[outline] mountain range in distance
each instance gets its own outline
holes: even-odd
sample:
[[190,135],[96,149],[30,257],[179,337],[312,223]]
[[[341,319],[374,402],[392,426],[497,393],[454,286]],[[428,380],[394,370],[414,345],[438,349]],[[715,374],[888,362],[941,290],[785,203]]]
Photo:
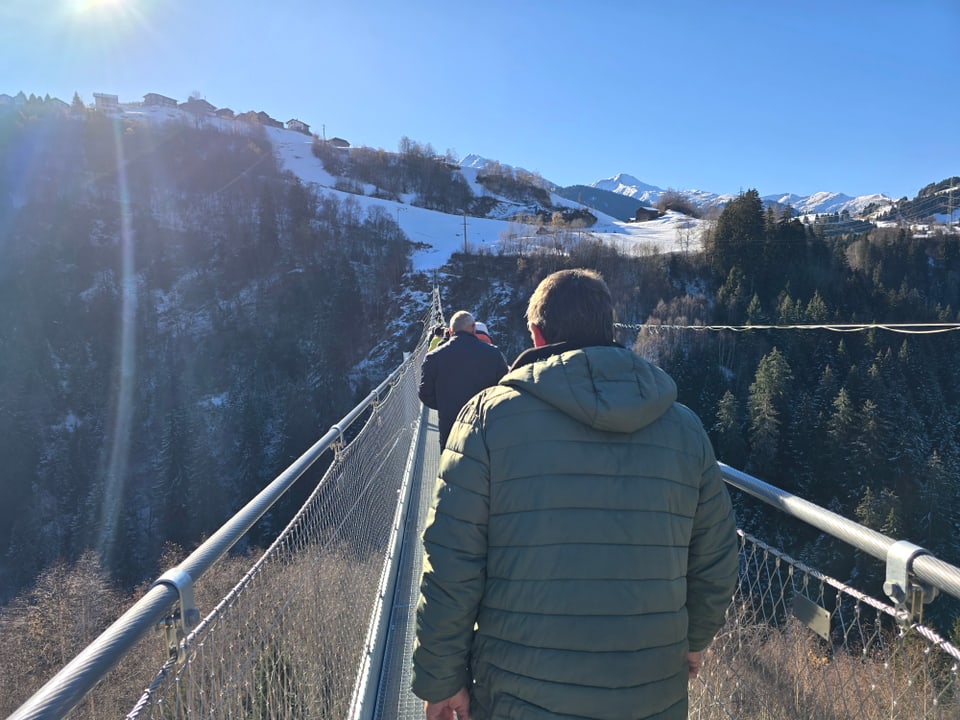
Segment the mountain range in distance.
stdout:
[[[895,200],[880,193],[853,197],[840,193],[824,191],[805,196],[788,193],[761,197],[765,205],[791,206],[799,214],[823,214],[848,212],[852,215],[860,215],[867,207],[888,208]],[[610,178],[593,182],[592,187],[609,191],[635,199],[646,205],[655,205],[665,190],[642,182],[631,175],[622,173]],[[734,195],[724,195],[698,190],[682,190],[681,193],[701,208],[719,207],[734,199]]]
[[[641,181],[632,175],[621,173],[612,177],[596,181],[588,185],[577,185],[562,187],[550,183],[550,190],[565,198],[595,207],[619,219],[632,218],[636,209],[642,206],[654,207],[667,190]],[[846,211],[852,216],[860,215],[868,208],[877,211],[885,211],[894,204],[895,200],[880,193],[855,197],[841,193],[824,191],[805,196],[788,193],[761,197],[765,205],[790,206],[800,215],[842,213]],[[703,209],[720,208],[736,196],[728,194],[720,194],[695,189],[675,190]],[[461,159],[461,166],[480,168],[493,161],[471,154]]]

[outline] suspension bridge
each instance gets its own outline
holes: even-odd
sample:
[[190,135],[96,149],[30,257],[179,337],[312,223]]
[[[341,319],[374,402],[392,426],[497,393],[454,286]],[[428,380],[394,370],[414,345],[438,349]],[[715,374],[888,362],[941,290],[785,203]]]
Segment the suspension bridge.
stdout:
[[[420,541],[440,460],[436,416],[418,401],[419,368],[439,306],[436,297],[417,349],[356,407],[184,561],[160,576],[143,597],[11,715],[9,720],[31,718],[235,718],[402,719],[423,717],[422,704],[409,690],[415,614],[422,558]],[[884,536],[735,469],[722,466],[732,493],[748,493],[779,513],[813,525],[833,542],[850,544],[885,567],[885,598],[873,598],[741,531],[740,580],[723,629],[706,653],[702,675],[690,684],[691,719],[880,718],[960,719],[959,650],[922,622],[922,607],[941,593],[960,598],[960,570],[912,544]],[[247,533],[321,457],[330,463],[310,496],[271,546],[255,554],[237,552]],[[125,698],[117,688],[129,687],[133,678],[137,691]]]

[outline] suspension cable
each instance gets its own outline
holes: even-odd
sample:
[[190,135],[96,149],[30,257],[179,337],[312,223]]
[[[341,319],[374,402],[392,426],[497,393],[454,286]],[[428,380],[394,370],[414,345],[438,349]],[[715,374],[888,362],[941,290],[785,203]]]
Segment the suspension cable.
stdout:
[[960,323],[874,323],[852,324],[786,324],[782,325],[764,324],[736,325],[688,325],[649,323],[636,324],[614,323],[616,329],[637,331],[646,330],[653,332],[664,330],[726,331],[741,332],[757,330],[825,330],[835,332],[860,332],[874,329],[904,334],[933,334],[951,332],[960,330]]

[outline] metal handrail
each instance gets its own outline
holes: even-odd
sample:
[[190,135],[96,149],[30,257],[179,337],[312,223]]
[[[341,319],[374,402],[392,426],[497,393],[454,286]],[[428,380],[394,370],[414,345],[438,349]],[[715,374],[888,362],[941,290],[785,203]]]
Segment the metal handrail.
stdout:
[[174,569],[164,573],[145,595],[46,683],[7,719],[20,720],[39,718],[61,718],[71,711],[122,658],[151,630],[168,618],[174,605],[183,596],[177,586],[165,579],[171,577],[186,578],[188,582],[196,582],[245,535],[282,496],[343,434],[372,405],[394,384],[404,367],[405,363],[397,368],[362,401],[218,530]]
[[[815,527],[880,560],[888,562],[891,556],[891,548],[899,542],[826,509],[720,462],[721,470],[726,482],[788,515]],[[921,554],[912,559],[911,572],[920,580],[960,600],[960,568],[944,562],[929,554]]]

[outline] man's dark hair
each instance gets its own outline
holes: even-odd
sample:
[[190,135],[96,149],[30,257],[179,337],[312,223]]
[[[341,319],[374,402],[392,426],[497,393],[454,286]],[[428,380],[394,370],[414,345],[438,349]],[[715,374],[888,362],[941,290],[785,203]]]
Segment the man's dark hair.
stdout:
[[613,305],[610,290],[598,272],[581,268],[558,271],[546,277],[538,286],[529,302],[526,315],[529,322],[539,327],[544,338],[548,343],[569,342],[582,346],[610,344],[613,340]]

